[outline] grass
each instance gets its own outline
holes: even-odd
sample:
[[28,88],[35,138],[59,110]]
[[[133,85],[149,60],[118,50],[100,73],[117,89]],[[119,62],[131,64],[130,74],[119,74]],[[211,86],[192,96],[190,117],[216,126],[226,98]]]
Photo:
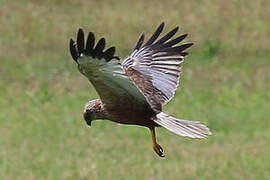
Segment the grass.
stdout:
[[[143,1],[131,4],[125,1],[48,1],[10,1],[0,0],[0,57],[1,61],[0,72],[0,179],[267,179],[270,175],[270,119],[270,77],[269,20],[269,0],[250,1],[222,1],[218,3],[210,0],[196,1]],[[193,120],[200,120],[211,128],[213,135],[206,140],[192,140],[179,137],[163,129],[158,129],[158,139],[168,157],[160,160],[152,151],[150,135],[147,129],[133,126],[125,126],[106,121],[96,122],[89,129],[82,118],[82,109],[85,102],[98,96],[94,89],[78,71],[68,52],[68,42],[70,37],[74,37],[78,27],[93,31],[100,37],[105,36],[108,44],[117,46],[117,54],[123,58],[131,51],[140,33],[144,31],[149,35],[161,21],[166,21],[168,30],[179,24],[182,33],[189,32],[188,42],[196,42],[185,62],[181,83],[174,99],[164,107],[165,111],[177,117]]]

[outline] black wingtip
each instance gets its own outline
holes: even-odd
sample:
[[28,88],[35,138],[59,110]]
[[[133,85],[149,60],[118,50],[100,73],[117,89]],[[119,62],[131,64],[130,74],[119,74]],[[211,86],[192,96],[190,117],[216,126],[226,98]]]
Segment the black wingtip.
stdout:
[[188,44],[184,44],[179,46],[172,47],[172,48],[167,51],[169,51],[173,52],[173,51],[177,52],[181,52],[187,49],[193,45],[195,43],[186,43]]
[[154,44],[151,46],[157,46],[161,45],[166,42],[176,34],[179,29],[179,26],[176,27],[172,30],[166,34],[166,35],[161,38]]
[[95,56],[99,59],[103,57],[103,51],[105,47],[106,42],[104,38],[101,38],[98,42],[95,48],[94,52]]
[[79,56],[76,48],[76,44],[74,40],[73,40],[71,37],[69,46],[70,48],[70,52],[73,59],[77,64],[77,59]]
[[112,58],[119,60],[120,60],[120,57],[119,56],[115,56]]
[[95,42],[95,37],[93,33],[91,32],[89,32],[88,35],[86,43],[86,47],[85,50],[87,55],[91,55],[89,54],[93,53],[93,50]]
[[[179,36],[173,39],[172,39],[178,31],[179,30],[179,26],[177,26],[170,31],[165,35],[162,37],[158,39],[158,38],[162,32],[165,26],[165,24],[163,21],[157,28],[153,34],[149,39],[143,46],[143,47],[147,47],[154,51],[159,52],[167,52],[173,54],[177,54],[183,56],[189,55],[188,54],[188,53],[183,51],[194,45],[193,43],[179,44],[178,43],[182,42],[188,35],[187,33]],[[140,49],[144,39],[144,34],[142,33],[133,51]]]
[[163,26],[162,29],[165,25],[165,22],[163,20],[159,26]]
[[77,46],[78,52],[79,54],[84,53],[84,42],[85,44],[84,40],[85,42],[84,37],[84,33],[82,29],[83,28],[79,28],[77,35]]
[[186,38],[189,34],[187,33],[180,36],[181,38],[182,36],[182,40]]
[[91,32],[89,32],[86,42],[86,46],[85,43],[85,41],[84,32],[82,28],[79,28],[77,35],[77,43],[72,39],[70,39],[70,43],[69,44],[70,48],[70,52],[73,59],[78,63],[77,60],[81,54],[84,54],[91,57],[95,58],[95,57],[99,59],[103,58],[107,61],[109,61],[114,58],[117,59],[120,57],[114,56],[115,51],[115,47],[108,48],[104,53],[103,50],[104,50],[106,43],[105,38],[101,38],[97,43],[95,47],[94,48],[95,42],[95,37],[93,33]]
[[187,52],[181,52],[181,54],[180,55],[185,57],[186,56],[190,53]]
[[171,47],[179,43],[185,39],[188,35],[189,34],[185,34],[183,35],[182,35],[174,39],[169,41],[166,43],[160,46],[163,48],[170,47]]
[[111,47],[107,49],[104,53],[104,57],[106,61],[108,61],[114,57],[115,49],[116,51],[115,47]]
[[158,27],[154,33],[146,43],[144,46],[148,46],[155,42],[155,41],[159,36],[163,30],[164,28],[165,24],[163,21]]
[[194,45],[194,43],[188,43],[187,45],[188,47],[186,48],[188,48]]
[[134,50],[138,49],[136,50],[140,49],[140,48],[142,45],[144,41],[145,36],[144,31],[140,36],[138,41],[134,49]]

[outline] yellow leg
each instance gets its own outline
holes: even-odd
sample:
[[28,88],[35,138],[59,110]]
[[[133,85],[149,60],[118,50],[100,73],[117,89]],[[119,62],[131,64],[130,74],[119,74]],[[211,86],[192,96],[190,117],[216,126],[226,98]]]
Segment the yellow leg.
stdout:
[[155,130],[154,126],[153,128],[150,128],[152,138],[153,146],[154,151],[161,157],[165,157],[163,149],[157,142],[156,139]]

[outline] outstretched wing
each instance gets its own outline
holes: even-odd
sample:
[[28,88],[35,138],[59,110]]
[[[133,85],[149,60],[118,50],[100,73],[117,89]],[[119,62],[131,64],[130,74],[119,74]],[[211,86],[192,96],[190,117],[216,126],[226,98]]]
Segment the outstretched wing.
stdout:
[[77,44],[71,38],[70,43],[70,52],[72,57],[78,65],[78,68],[81,73],[86,76],[93,85],[100,96],[102,102],[108,105],[120,106],[128,108],[133,107],[138,107],[145,108],[150,107],[145,97],[140,91],[133,83],[125,73],[119,61],[118,57],[114,56],[115,51],[115,47],[111,47],[104,51],[105,45],[105,39],[101,38],[94,48],[95,42],[95,36],[91,31],[88,36],[85,44],[84,33],[82,29],[79,29],[77,36]]
[[181,71],[182,63],[185,57],[188,53],[183,51],[193,45],[193,43],[178,45],[188,34],[181,35],[172,40],[172,38],[178,30],[178,26],[164,36],[158,40],[157,40],[162,31],[164,27],[164,23],[162,23],[155,32],[147,42],[142,46],[144,39],[144,34],[141,35],[131,55],[126,58],[122,64],[127,74],[134,83],[143,93],[146,97],[148,101],[155,110],[159,111],[161,110],[161,106],[165,104],[173,97],[179,83],[179,79]]

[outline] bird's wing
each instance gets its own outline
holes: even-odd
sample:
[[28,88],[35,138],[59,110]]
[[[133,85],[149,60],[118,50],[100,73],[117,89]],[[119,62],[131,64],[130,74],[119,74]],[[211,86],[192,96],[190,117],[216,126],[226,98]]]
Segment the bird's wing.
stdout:
[[77,36],[77,42],[70,40],[70,52],[72,57],[78,65],[78,68],[81,73],[86,76],[93,85],[100,96],[102,102],[108,105],[116,105],[125,107],[130,108],[131,106],[135,106],[139,105],[144,109],[146,105],[150,107],[145,97],[129,78],[125,73],[119,61],[118,57],[114,56],[115,51],[115,47],[111,47],[104,51],[105,45],[105,39],[101,38],[95,46],[95,36],[91,31],[88,36],[85,45],[84,33],[82,29],[79,29]]
[[193,43],[178,45],[188,34],[181,35],[173,39],[172,38],[178,30],[178,26],[164,36],[157,40],[162,31],[164,27],[164,23],[162,23],[157,29],[148,41],[142,46],[144,39],[144,34],[141,35],[133,51],[130,56],[125,59],[122,64],[126,72],[126,73],[135,84],[143,93],[147,98],[148,101],[154,109],[161,110],[161,106],[165,104],[173,97],[179,83],[179,79],[181,71],[182,63],[185,57],[188,53],[183,51],[193,45]]

